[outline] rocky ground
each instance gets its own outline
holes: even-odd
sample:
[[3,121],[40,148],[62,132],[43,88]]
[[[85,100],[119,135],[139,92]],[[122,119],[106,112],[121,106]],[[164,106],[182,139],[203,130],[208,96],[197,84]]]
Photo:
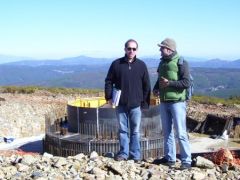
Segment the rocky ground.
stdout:
[[75,99],[81,95],[71,95],[53,94],[46,91],[38,91],[33,94],[18,94],[0,93],[0,136],[13,136],[16,138],[20,138],[33,136],[37,136],[40,134],[45,133],[45,123],[46,119],[50,119],[55,120],[66,115],[66,106],[68,101],[71,101]]
[[189,117],[197,121],[203,121],[205,120],[207,115],[209,114],[213,114],[220,117],[224,117],[228,118],[233,117],[240,117],[240,106],[238,105],[230,106],[232,107],[225,106],[222,104],[202,104],[195,102],[191,102],[188,107],[188,117]]
[[85,179],[89,180],[96,179],[102,180],[107,179],[111,180],[132,179],[147,179],[154,180],[165,179],[170,180],[174,179],[183,180],[189,179],[198,180],[203,180],[207,179],[209,180],[228,179],[226,180],[235,179],[240,179],[240,171],[239,166],[219,166],[215,165],[210,161],[201,157],[197,157],[196,160],[195,167],[185,170],[179,170],[180,162],[177,162],[175,167],[171,168],[167,166],[154,164],[152,160],[147,161],[143,161],[140,163],[136,163],[132,160],[126,161],[116,161],[112,158],[98,156],[97,152],[92,152],[90,156],[82,154],[65,158],[53,156],[50,154],[44,153],[41,157],[40,155],[19,153],[16,154],[8,152],[8,154],[0,155],[0,179],[35,179],[42,180],[55,179],[59,180],[70,179],[77,179],[75,180]]
[[[81,154],[71,157],[64,158],[54,156],[47,154],[42,155],[36,154],[29,154],[13,151],[0,151],[0,179],[88,179],[174,179],[240,179],[240,170],[238,166],[233,166],[228,169],[213,164],[211,167],[207,167],[198,165],[189,170],[179,170],[180,163],[179,161],[174,169],[163,165],[157,165],[153,163],[154,161],[150,159],[137,164],[132,161],[117,162],[110,158],[99,156],[94,152],[89,156]],[[0,93],[0,137],[11,136],[18,138],[37,136],[45,132],[45,122],[46,118],[55,119],[62,117],[66,114],[66,106],[67,102],[75,99],[80,95],[70,95],[52,94],[44,91],[40,91],[36,93],[27,95],[19,94],[4,94]],[[238,106],[230,107],[226,107],[220,104],[216,105],[199,104],[192,101],[188,108],[188,116],[199,121],[203,121],[208,114],[216,114],[219,116],[236,117],[240,117],[240,110]],[[202,141],[198,139],[194,139],[194,135],[190,135],[190,140],[196,144],[195,149],[200,151],[206,143],[208,148],[214,148],[216,140],[211,147],[210,139],[205,139]],[[204,160],[204,164],[209,164]],[[222,140],[217,140],[218,141],[222,143]]]

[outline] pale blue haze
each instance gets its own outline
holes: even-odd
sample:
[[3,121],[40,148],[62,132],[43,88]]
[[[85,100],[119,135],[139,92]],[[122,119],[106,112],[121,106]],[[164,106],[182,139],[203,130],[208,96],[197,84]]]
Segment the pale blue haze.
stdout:
[[233,60],[240,58],[240,9],[240,0],[171,0],[167,1],[159,0],[121,0],[117,1],[111,0],[0,0],[0,55],[6,55],[21,56],[39,58],[59,58],[86,55],[96,57],[117,57],[123,54],[123,45],[126,40],[130,38],[136,39],[139,43],[139,56],[153,56],[159,54],[157,44],[166,37],[172,37],[177,41],[178,51],[185,56],[208,58],[217,58]]

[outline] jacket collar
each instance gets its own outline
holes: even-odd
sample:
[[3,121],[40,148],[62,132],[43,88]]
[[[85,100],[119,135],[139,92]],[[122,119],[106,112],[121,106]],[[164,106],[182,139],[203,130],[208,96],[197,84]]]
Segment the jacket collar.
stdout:
[[[128,63],[129,63],[128,59],[126,55],[125,53],[124,60],[125,61]],[[136,55],[133,59],[133,61],[131,63],[135,62],[137,58],[136,59]]]
[[175,50],[171,55],[162,57],[161,60],[163,60],[170,61],[173,57],[177,55],[177,52]]

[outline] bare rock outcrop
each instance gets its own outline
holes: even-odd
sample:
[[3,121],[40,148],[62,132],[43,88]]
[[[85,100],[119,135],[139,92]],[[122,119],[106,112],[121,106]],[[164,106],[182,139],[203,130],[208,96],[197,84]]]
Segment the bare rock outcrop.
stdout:
[[46,117],[50,118],[55,119],[59,117],[63,117],[66,112],[66,107],[67,101],[71,99],[71,97],[60,95],[55,95],[43,94],[0,94],[0,98],[5,100],[0,102],[0,125],[1,123],[0,130],[0,136],[13,136],[17,138],[25,137],[34,136],[45,133],[45,121]]

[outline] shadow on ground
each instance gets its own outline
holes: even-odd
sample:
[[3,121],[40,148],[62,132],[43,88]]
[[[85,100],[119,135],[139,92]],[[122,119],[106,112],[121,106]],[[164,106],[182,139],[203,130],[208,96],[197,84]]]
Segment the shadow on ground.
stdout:
[[19,149],[26,152],[30,152],[43,154],[43,141],[41,140],[37,140],[39,141],[30,142],[23,145],[19,147]]

